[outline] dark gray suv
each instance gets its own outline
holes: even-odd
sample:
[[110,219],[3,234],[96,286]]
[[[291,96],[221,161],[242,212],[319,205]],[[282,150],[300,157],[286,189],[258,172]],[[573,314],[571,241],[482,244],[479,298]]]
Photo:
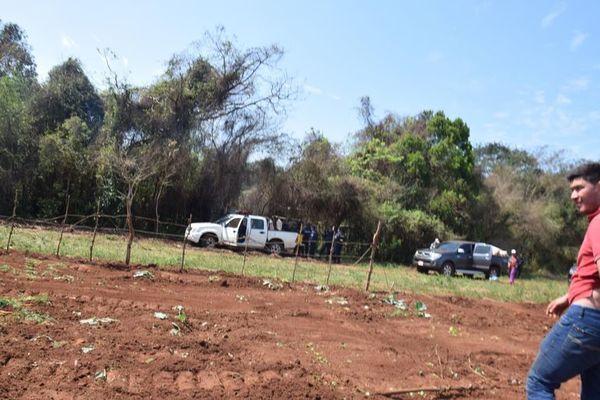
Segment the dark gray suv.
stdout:
[[464,241],[447,241],[441,243],[437,248],[431,249],[421,249],[417,250],[413,258],[413,264],[419,272],[426,273],[431,270],[436,271],[447,276],[452,276],[458,273],[465,275],[484,275],[487,279],[491,276],[500,276],[501,272],[506,270],[508,259],[507,253],[490,244],[478,242]]

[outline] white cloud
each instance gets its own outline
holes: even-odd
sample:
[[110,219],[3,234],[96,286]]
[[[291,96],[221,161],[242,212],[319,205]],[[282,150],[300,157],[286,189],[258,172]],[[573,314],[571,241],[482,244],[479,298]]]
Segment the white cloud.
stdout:
[[566,7],[564,3],[563,3],[556,9],[552,11],[544,16],[541,22],[541,27],[543,28],[547,28],[552,25],[557,18],[565,11]]
[[594,111],[590,111],[588,114],[588,118],[593,121],[600,121],[600,111],[596,110]]
[[61,41],[63,46],[69,48],[76,47],[77,45],[75,41],[67,35],[63,34],[62,37]]
[[586,77],[580,77],[571,80],[567,82],[567,83],[564,87],[565,90],[572,91],[582,91],[587,90],[590,84],[590,80]]
[[[521,148],[531,149],[542,146],[547,146],[552,149],[564,151],[578,157],[597,157],[600,142],[596,133],[600,128],[600,107],[581,108],[571,106],[578,99],[563,90],[566,84],[554,91],[533,90],[517,92],[518,100],[512,107],[505,110],[496,110],[488,119],[482,130],[478,132],[478,136],[482,136],[489,141],[507,141]],[[569,83],[574,87],[586,87],[592,84],[585,79],[575,79]],[[579,146],[584,141],[588,146]],[[506,113],[508,118],[502,119]]]
[[556,104],[560,105],[564,105],[572,103],[571,99],[566,96],[562,94],[558,94],[557,98],[556,99]]
[[332,94],[328,96],[330,97],[330,98],[337,101],[337,100],[341,100],[341,97],[337,95],[333,94]]
[[305,90],[310,93],[313,94],[321,95],[322,94],[322,90],[316,87],[305,84],[304,87]]
[[575,50],[579,48],[584,42],[587,38],[588,34],[578,31],[576,32],[575,32],[573,37],[571,40],[570,46],[571,50]]
[[129,62],[127,57],[122,57],[122,61],[124,65],[124,66],[128,66]]

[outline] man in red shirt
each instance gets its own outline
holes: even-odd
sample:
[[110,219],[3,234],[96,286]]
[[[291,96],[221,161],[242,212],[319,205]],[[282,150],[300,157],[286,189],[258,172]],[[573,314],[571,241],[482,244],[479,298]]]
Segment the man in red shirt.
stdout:
[[581,377],[581,400],[600,399],[600,216],[600,163],[587,163],[574,170],[568,177],[570,184],[571,198],[579,212],[587,216],[589,224],[577,257],[577,271],[573,276],[569,288],[568,293],[554,300],[548,305],[546,312],[549,316],[558,317],[566,311],[542,341],[537,357],[529,372],[526,389],[528,400],[555,399],[554,392],[562,383],[578,375]]

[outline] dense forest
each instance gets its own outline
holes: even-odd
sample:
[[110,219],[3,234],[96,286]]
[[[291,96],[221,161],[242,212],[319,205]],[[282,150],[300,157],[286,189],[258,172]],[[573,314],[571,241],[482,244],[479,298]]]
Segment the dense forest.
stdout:
[[93,86],[79,60],[71,58],[52,68],[44,82],[38,79],[35,61],[25,33],[16,23],[0,22],[0,216],[11,216],[16,193],[18,197],[17,216],[36,218],[53,217],[63,214],[68,196],[72,213],[90,215],[99,207],[104,214],[131,214],[184,224],[191,213],[194,221],[211,220],[230,210],[241,209],[264,215],[283,215],[326,226],[344,224],[355,239],[369,242],[379,220],[384,226],[379,259],[404,263],[409,262],[416,248],[423,247],[437,237],[444,239],[462,238],[490,242],[504,248],[516,248],[524,253],[533,268],[561,272],[574,261],[585,223],[570,203],[565,173],[576,161],[540,150],[534,153],[497,143],[472,147],[468,124],[459,118],[452,120],[441,111],[425,111],[413,116],[388,115],[376,119],[369,96],[357,100],[357,115],[364,127],[353,134],[347,147],[329,141],[324,133],[314,128],[301,142],[279,131],[286,112],[297,96],[292,80],[278,67],[284,50],[275,45],[244,49],[228,38],[223,28],[207,34],[199,45],[166,61],[165,71],[154,83],[140,87],[131,84],[111,70],[112,53],[108,50],[101,52],[106,61],[106,83],[101,89]]

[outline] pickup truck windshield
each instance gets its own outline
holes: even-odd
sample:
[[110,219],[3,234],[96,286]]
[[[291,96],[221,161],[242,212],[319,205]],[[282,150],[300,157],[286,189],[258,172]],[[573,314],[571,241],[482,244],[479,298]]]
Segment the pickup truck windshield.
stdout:
[[227,221],[227,220],[231,218],[229,214],[218,219],[213,223],[218,224],[222,224]]

